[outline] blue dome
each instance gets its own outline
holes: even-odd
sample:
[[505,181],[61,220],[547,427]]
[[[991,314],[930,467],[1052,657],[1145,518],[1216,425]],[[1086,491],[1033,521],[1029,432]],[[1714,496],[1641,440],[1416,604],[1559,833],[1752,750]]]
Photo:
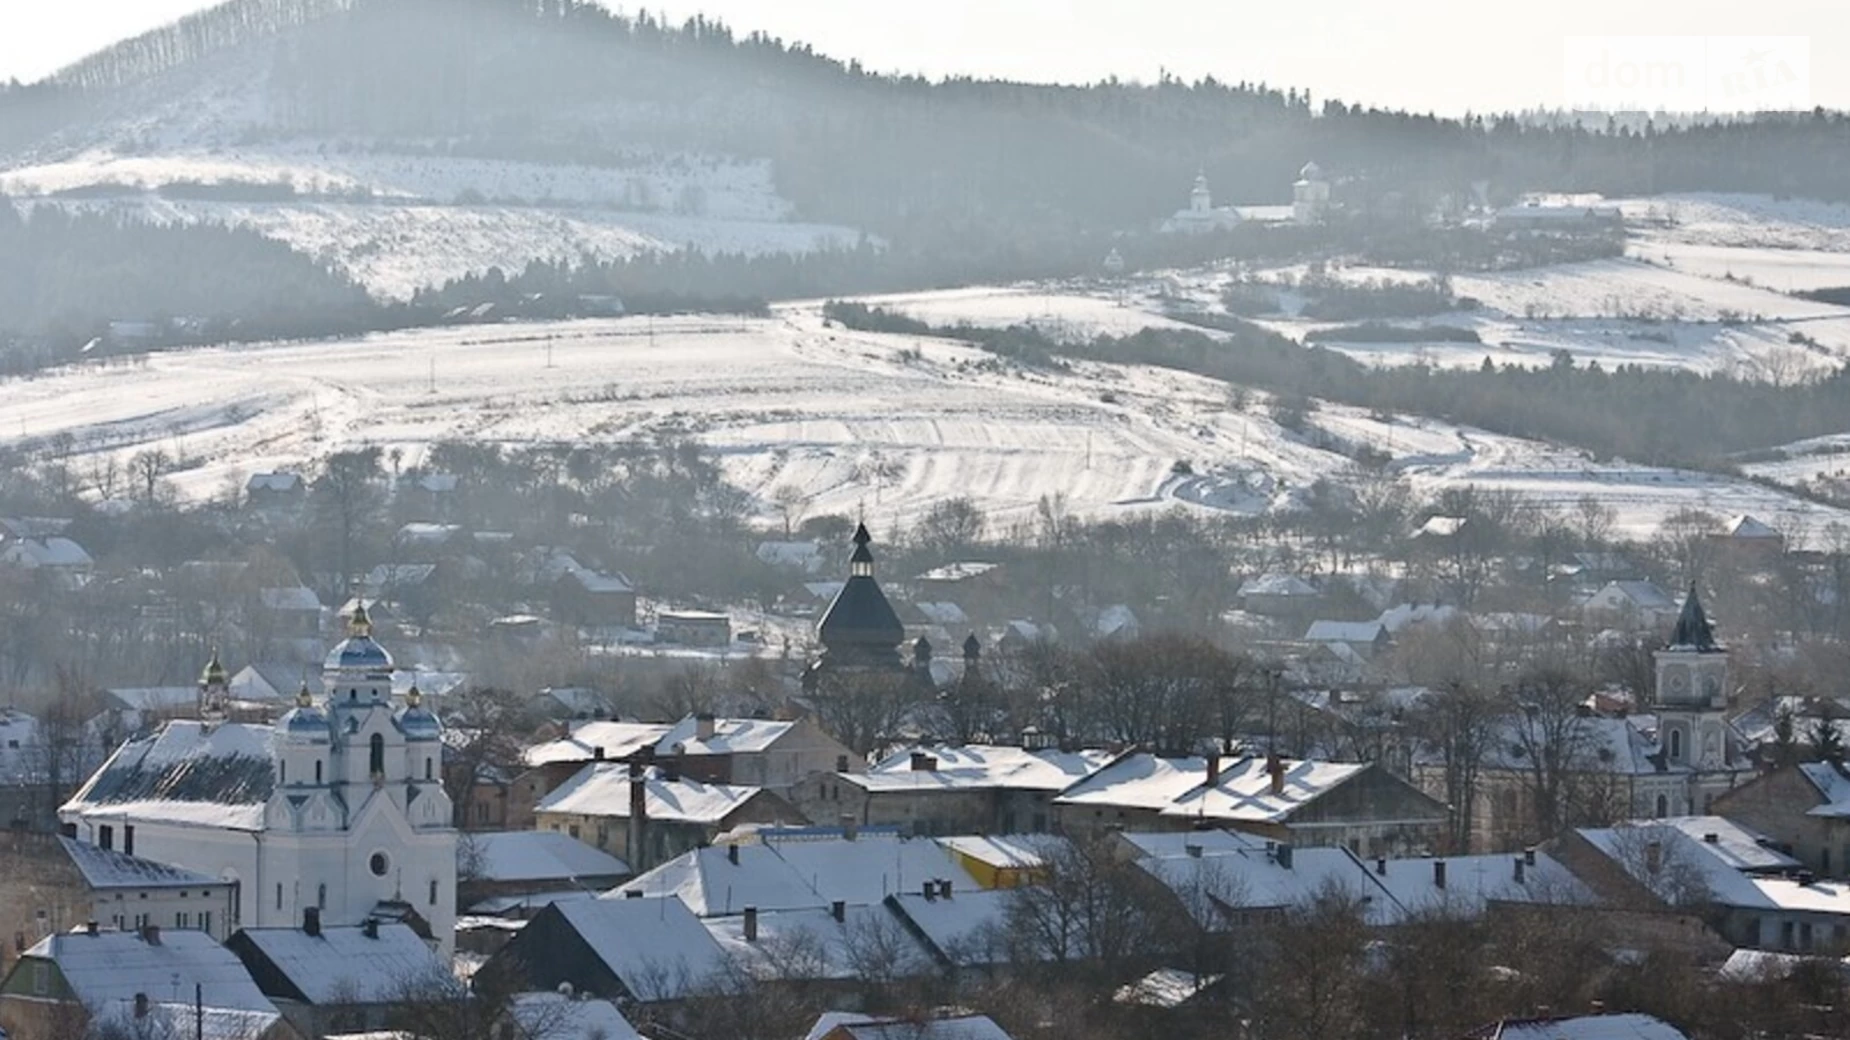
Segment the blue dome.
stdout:
[[278,729],[290,741],[327,742],[330,738],[330,730],[326,716],[319,708],[311,706],[303,707],[298,706],[285,713],[278,721]]
[[397,724],[408,740],[438,740],[441,735],[441,725],[438,719],[429,709],[420,707],[408,707],[400,712],[397,718]]
[[325,661],[325,669],[370,672],[390,672],[393,668],[393,661],[390,655],[368,635],[353,635],[338,644],[330,651]]

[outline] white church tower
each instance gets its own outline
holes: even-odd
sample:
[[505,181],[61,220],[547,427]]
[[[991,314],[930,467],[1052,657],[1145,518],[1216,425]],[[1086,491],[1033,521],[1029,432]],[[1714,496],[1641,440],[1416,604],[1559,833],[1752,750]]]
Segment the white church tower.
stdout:
[[[59,812],[71,836],[107,847],[120,835],[125,851],[235,883],[235,897],[225,916],[243,927],[302,927],[310,917],[323,926],[359,925],[370,919],[427,923],[432,942],[446,956],[454,951],[457,836],[441,778],[441,725],[414,685],[398,706],[392,696],[393,660],[375,639],[363,604],[351,617],[347,637],[331,650],[324,665],[325,700],[318,705],[305,684],[294,705],[270,726],[225,722],[220,712],[202,712],[203,719],[170,721],[153,735],[126,742]],[[216,703],[222,667],[209,667],[202,681],[202,707]]]
[[1711,800],[1750,776],[1753,770],[1735,740],[1726,716],[1729,681],[1729,654],[1718,642],[1692,583],[1667,646],[1655,652],[1656,680],[1652,708],[1657,718],[1658,767],[1667,783],[1652,784],[1656,804],[1635,806],[1639,814],[1662,815],[1707,814]]
[[1293,183],[1293,196],[1292,215],[1294,222],[1300,224],[1319,224],[1326,218],[1330,200],[1330,185],[1316,161],[1309,161],[1300,169],[1299,178]]

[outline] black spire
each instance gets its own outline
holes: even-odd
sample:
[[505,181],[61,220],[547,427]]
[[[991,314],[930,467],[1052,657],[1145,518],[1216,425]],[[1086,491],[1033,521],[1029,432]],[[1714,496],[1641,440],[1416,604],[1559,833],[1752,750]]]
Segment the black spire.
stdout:
[[981,652],[981,644],[975,632],[971,632],[963,643],[962,648],[963,655],[966,662],[973,662],[979,659]]
[[851,557],[849,577],[818,623],[818,636],[830,654],[848,653],[880,660],[896,659],[895,649],[905,636],[902,624],[874,578],[873,555],[868,547],[871,537],[863,523],[854,534],[855,549]]
[[1715,652],[1721,649],[1715,641],[1712,628],[1701,605],[1695,584],[1692,581],[1670,640],[1670,649],[1692,649],[1698,652]]

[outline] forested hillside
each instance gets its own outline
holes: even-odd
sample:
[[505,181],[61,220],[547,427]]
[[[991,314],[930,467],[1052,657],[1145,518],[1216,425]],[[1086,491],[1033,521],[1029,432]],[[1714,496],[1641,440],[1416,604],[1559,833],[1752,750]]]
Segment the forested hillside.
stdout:
[[0,149],[70,137],[132,97],[137,105],[192,81],[184,73],[227,53],[260,55],[269,73],[250,87],[263,95],[270,135],[329,139],[388,150],[410,144],[454,154],[610,164],[640,149],[685,149],[774,159],[781,189],[808,219],[846,224],[917,243],[967,243],[972,236],[1030,242],[1084,228],[1120,228],[1172,210],[1197,167],[1205,169],[1223,199],[1282,200],[1299,165],[1312,156],[1336,176],[1352,202],[1466,196],[1480,179],[1500,198],[1533,188],[1633,194],[1688,190],[1737,190],[1844,198],[1850,183],[1834,173],[1850,163],[1850,137],[1842,116],[1819,113],[1649,131],[1530,125],[1511,116],[1450,120],[1358,108],[1264,85],[1174,81],[1068,87],[882,76],[761,35],[738,39],[725,27],[697,20],[676,29],[645,15],[627,18],[580,0],[234,0],[171,27],[100,53],[42,84],[0,91]]

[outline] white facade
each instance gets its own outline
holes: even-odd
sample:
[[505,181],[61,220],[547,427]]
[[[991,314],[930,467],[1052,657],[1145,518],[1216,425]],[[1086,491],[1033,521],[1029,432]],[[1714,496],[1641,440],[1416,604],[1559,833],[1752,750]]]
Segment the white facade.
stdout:
[[1226,230],[1238,225],[1241,220],[1239,213],[1230,207],[1215,207],[1212,203],[1212,196],[1204,173],[1198,175],[1191,191],[1189,207],[1178,211],[1164,222],[1161,229],[1166,233],[1198,234]]
[[1326,217],[1330,200],[1330,185],[1317,164],[1313,161],[1306,163],[1293,187],[1292,217],[1295,222],[1301,224],[1313,224],[1322,222]]
[[60,813],[81,840],[107,845],[133,828],[134,854],[237,883],[232,916],[243,927],[295,927],[308,907],[319,907],[324,925],[359,925],[370,917],[401,915],[406,908],[426,920],[443,955],[453,952],[456,890],[456,836],[449,799],[441,786],[440,725],[414,689],[395,710],[391,694],[392,659],[372,640],[363,610],[345,640],[329,654],[324,671],[325,701],[317,706],[305,691],[273,727],[212,722],[212,703],[224,688],[206,683],[205,722],[174,721],[150,738],[126,743]]

